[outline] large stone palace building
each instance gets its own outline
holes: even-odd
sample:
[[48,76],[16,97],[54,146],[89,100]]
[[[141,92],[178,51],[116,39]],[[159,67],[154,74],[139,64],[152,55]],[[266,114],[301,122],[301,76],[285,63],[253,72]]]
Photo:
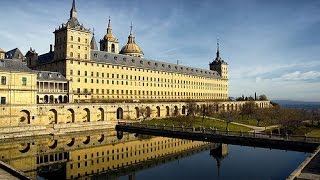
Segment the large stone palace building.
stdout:
[[78,21],[75,1],[73,1],[69,19],[54,31],[55,37],[54,52],[51,48],[49,53],[38,56],[34,50],[28,52],[26,57],[27,65],[34,70],[42,70],[59,72],[69,80],[69,102],[102,102],[116,100],[126,101],[127,102],[141,100],[170,101],[180,101],[189,99],[202,100],[228,100],[228,65],[220,56],[218,47],[216,59],[210,63],[209,69],[203,69],[168,63],[144,58],[144,53],[140,47],[136,42],[131,28],[127,43],[119,50],[119,43],[112,31],[110,19],[109,20],[107,31],[104,37],[99,41],[100,45],[99,51],[94,35]]
[[[160,118],[187,114],[189,99],[197,102],[197,109],[203,109],[212,107],[218,111],[239,110],[246,102],[228,101],[228,64],[220,57],[219,44],[216,53],[216,57],[209,65],[209,69],[202,69],[148,59],[136,41],[131,28],[127,43],[120,50],[119,43],[112,31],[110,18],[106,34],[99,42],[100,46],[99,51],[94,35],[78,21],[75,0],[73,0],[70,16],[67,22],[55,29],[55,46],[50,45],[50,51],[45,54],[39,55],[31,47],[24,57],[18,48],[6,52],[0,48],[0,96],[1,100],[0,111],[0,127],[11,127],[10,132],[15,127],[20,131],[29,131],[33,129],[47,129],[51,125],[55,129],[87,127],[107,125],[118,120],[135,120],[143,118]],[[256,106],[262,108],[271,106],[269,101],[255,101]],[[141,109],[147,111],[142,116]]]

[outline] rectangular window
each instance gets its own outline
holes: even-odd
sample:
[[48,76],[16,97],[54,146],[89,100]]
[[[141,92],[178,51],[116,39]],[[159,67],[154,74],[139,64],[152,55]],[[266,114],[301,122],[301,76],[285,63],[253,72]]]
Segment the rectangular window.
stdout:
[[1,104],[6,104],[6,97],[1,97]]
[[6,85],[6,76],[1,76],[1,85]]
[[22,77],[22,86],[26,86],[27,84],[27,78],[26,77]]

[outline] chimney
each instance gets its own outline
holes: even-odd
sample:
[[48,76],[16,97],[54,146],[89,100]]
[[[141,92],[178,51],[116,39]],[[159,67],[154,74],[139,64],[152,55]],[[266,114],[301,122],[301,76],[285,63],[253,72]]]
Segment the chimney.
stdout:
[[52,44],[50,44],[50,52],[52,52]]

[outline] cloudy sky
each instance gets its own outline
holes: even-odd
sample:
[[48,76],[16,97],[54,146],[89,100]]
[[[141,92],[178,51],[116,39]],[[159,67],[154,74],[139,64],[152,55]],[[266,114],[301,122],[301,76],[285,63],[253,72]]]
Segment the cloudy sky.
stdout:
[[[111,16],[113,32],[120,42],[120,47],[126,43],[130,28],[130,23],[133,22],[133,30],[137,42],[143,50],[146,58],[154,59],[174,63],[179,60],[181,64],[203,68],[208,68],[208,64],[215,56],[217,36],[219,37],[221,46],[221,56],[229,63],[230,75],[229,89],[230,96],[253,95],[255,91],[259,94],[265,94],[271,99],[315,101],[320,101],[320,0],[314,0],[215,0],[161,0],[156,1],[146,0],[77,0],[78,19],[86,28],[95,28],[96,40],[105,35],[108,17]],[[72,0],[56,0],[52,1],[34,0],[1,0],[0,11],[1,22],[0,27],[0,48],[8,50],[18,47],[25,53],[32,46],[39,54],[49,52],[49,44],[53,43],[54,37],[53,30],[68,20]]]

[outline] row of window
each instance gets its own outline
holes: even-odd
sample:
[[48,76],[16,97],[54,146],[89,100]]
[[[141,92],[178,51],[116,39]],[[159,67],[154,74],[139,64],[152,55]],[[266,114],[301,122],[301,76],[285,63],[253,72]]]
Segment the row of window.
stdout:
[[105,91],[107,95],[111,94],[111,95],[115,94],[120,95],[153,95],[157,96],[155,95],[161,96],[159,95],[172,96],[208,96],[212,97],[216,96],[218,97],[222,97],[226,96],[226,94],[220,93],[203,93],[185,92],[178,92],[160,91],[149,91],[131,90],[113,90],[106,89],[106,91],[103,89],[96,89],[95,93],[93,88],[90,91],[86,88],[84,88],[82,92],[80,88],[77,88],[77,91],[73,93],[82,94],[101,94],[105,94]]
[[[7,85],[7,77],[5,76],[1,76],[1,85]],[[27,78],[26,77],[22,77],[22,86],[26,86],[27,84]]]
[[[95,63],[97,67],[103,67],[115,69],[119,69],[133,71],[145,72],[159,74],[172,75],[176,76],[187,77],[197,79],[211,79],[211,78],[199,76],[191,75],[181,74],[168,72],[162,71],[157,71],[146,69],[130,67],[127,67],[115,65],[101,64],[93,62],[84,62],[78,61],[78,65],[84,64],[86,67],[89,64],[91,64],[91,66],[94,66]],[[70,59],[70,64],[74,64],[72,59],[71,61]],[[104,70],[100,70],[100,72],[102,71]],[[79,68],[82,69],[82,67]]]

